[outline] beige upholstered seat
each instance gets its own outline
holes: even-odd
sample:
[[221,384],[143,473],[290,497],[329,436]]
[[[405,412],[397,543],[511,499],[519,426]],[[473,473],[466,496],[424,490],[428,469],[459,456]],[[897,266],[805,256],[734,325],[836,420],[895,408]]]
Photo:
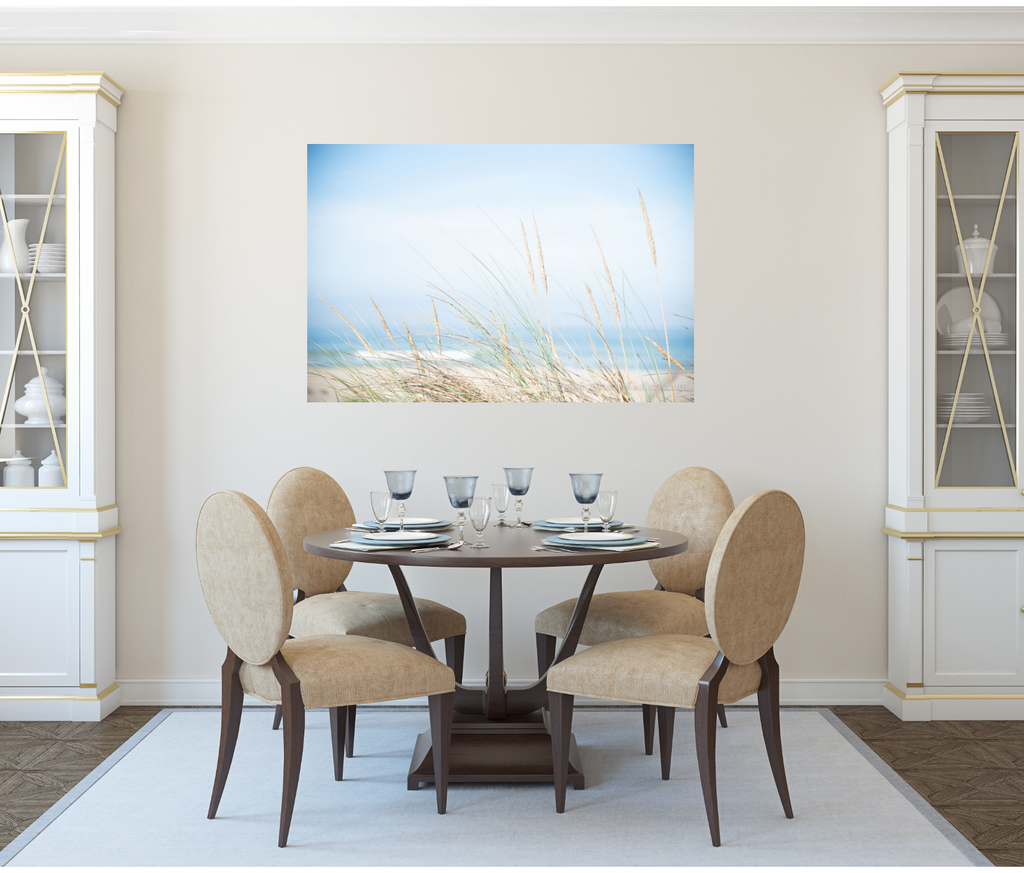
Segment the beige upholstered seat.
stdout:
[[[664,633],[678,633],[702,636],[708,632],[702,598],[708,565],[719,534],[734,508],[733,498],[725,482],[713,471],[700,467],[691,467],[676,472],[661,485],[648,510],[645,525],[652,528],[677,532],[689,538],[686,551],[677,555],[647,562],[658,583],[655,590],[595,594],[591,601],[579,643],[588,646],[633,637]],[[566,600],[539,613],[535,620],[539,672],[542,676],[555,655],[555,638],[564,638],[575,607],[576,600]],[[654,719],[651,709],[644,709],[645,752],[653,754]],[[724,708],[721,712],[722,725],[726,725]]]
[[727,520],[711,556],[706,577],[706,613],[711,638],[677,634],[655,634],[599,644],[550,668],[547,675],[556,776],[556,810],[564,811],[573,696],[582,696],[658,706],[663,778],[668,780],[675,708],[693,708],[701,779],[713,845],[720,845],[714,760],[717,704],[737,701],[756,692],[771,766],[786,816],[793,817],[786,781],[779,733],[778,668],[772,649],[789,618],[799,586],[804,554],[804,524],[796,501],[782,491],[764,491],[744,501]]
[[[312,533],[349,527],[356,521],[351,505],[342,487],[326,473],[309,467],[299,467],[283,475],[273,488],[268,503],[267,512],[282,538],[299,598],[294,608],[290,634],[296,638],[329,634],[358,635],[413,646],[413,641],[399,594],[350,591],[344,588],[353,563],[313,555],[303,549],[303,538]],[[415,598],[429,641],[445,640],[447,664],[455,671],[458,682],[462,679],[466,625],[465,617],[457,611],[431,600]],[[355,708],[348,714],[352,721],[347,732],[346,753],[351,758],[353,751]]]
[[208,818],[214,818],[225,786],[238,734],[244,692],[268,703],[283,704],[285,757],[279,846],[286,845],[301,765],[305,708],[330,708],[335,779],[342,780],[344,732],[349,708],[357,704],[428,696],[435,765],[438,813],[445,812],[450,738],[455,682],[453,671],[433,658],[398,643],[352,636],[320,635],[302,639],[288,639],[293,616],[293,583],[286,550],[267,514],[251,498],[237,492],[221,491],[211,496],[202,507],[197,525],[196,550],[200,582],[214,623],[229,647],[222,671],[222,718],[221,747]]

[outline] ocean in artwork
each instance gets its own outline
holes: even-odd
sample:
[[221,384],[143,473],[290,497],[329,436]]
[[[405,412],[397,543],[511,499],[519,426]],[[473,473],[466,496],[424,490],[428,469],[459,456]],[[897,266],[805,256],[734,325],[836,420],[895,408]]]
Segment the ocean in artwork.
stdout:
[[316,402],[692,402],[694,395],[693,145],[313,145],[308,146],[307,299],[307,399]]

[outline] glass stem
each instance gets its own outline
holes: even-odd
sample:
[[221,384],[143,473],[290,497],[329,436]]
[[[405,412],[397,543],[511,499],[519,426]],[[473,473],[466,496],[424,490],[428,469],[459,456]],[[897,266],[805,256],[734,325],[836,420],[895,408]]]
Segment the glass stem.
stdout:
[[398,511],[400,522],[400,531],[404,531],[404,517],[405,511],[404,502],[399,502]]
[[463,533],[465,521],[464,511],[460,508],[458,511],[457,522],[459,529],[459,539],[458,544],[463,545],[465,541],[464,540]]
[[517,515],[517,522],[516,527],[523,527],[521,517],[523,505],[523,501],[521,497],[517,496],[516,498],[515,507]]
[[582,512],[582,518],[583,522],[584,532],[588,532],[589,506],[584,505]]

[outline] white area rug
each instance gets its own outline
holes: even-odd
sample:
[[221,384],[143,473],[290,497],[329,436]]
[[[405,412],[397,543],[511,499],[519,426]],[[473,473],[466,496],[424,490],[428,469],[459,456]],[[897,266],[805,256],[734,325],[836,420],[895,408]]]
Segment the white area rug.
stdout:
[[991,866],[985,859],[826,709],[783,709],[782,742],[795,819],[785,819],[771,774],[755,709],[729,710],[729,728],[718,732],[718,785],[723,847],[711,847],[694,751],[692,716],[687,710],[677,713],[671,780],[661,781],[659,758],[644,756],[640,714],[632,709],[578,709],[573,724],[588,785],[584,791],[568,790],[565,815],[556,815],[552,785],[451,784],[447,816],[436,815],[433,787],[407,792],[405,780],[415,736],[428,728],[427,711],[366,709],[359,712],[354,759],[345,760],[345,781],[334,783],[327,712],[308,712],[303,764],[288,848],[276,847],[281,786],[282,734],[271,730],[271,710],[245,711],[233,765],[216,820],[206,819],[218,749],[219,712],[207,710],[166,710],[0,854],[0,864],[15,866],[637,866]]

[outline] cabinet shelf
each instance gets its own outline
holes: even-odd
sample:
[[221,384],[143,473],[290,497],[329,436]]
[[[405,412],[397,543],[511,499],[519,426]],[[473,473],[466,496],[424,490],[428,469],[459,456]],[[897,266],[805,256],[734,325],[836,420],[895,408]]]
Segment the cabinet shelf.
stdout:
[[[953,429],[999,429],[1001,425],[998,422],[994,423],[971,423],[953,424]],[[947,422],[943,422],[935,424],[937,429],[945,430],[947,426]],[[1009,430],[1015,429],[1016,425],[1007,421],[1006,428]]]
[[[938,273],[936,278],[943,279],[954,279],[962,281],[966,284],[967,280],[966,274],[960,273]],[[1008,273],[988,273],[988,280],[997,279],[1011,279],[1016,278],[1016,273],[1012,272]],[[973,274],[976,293],[980,280],[980,274]]]
[[[1015,350],[995,350],[989,349],[989,355],[996,356],[1016,356]],[[936,355],[955,356],[963,357],[964,350],[938,350]],[[978,342],[979,348],[975,349],[973,343],[969,355],[983,355],[984,351],[980,346],[980,339]],[[4,353],[0,350],[0,354]]]
[[[40,356],[49,355],[65,355],[68,353],[64,350],[47,350],[41,349],[37,351]],[[30,350],[20,350],[16,352],[16,354],[20,356],[32,356],[33,352]],[[0,355],[4,355],[8,356],[15,353],[11,350],[0,349]]]
[[[41,205],[45,206],[49,200],[49,194],[14,194],[3,195],[4,204]],[[66,205],[66,195],[55,195],[53,199],[53,205],[62,207]]]
[[[958,206],[986,206],[997,207],[1000,200],[1000,194],[953,194],[954,203]],[[949,196],[944,193],[938,195],[937,200],[941,202],[949,203]],[[1006,203],[1016,202],[1016,196],[1007,192],[1005,199]]]
[[[10,428],[29,429],[42,429],[49,430],[50,425],[48,424],[41,425],[22,423],[16,423],[12,424],[7,424],[3,425],[4,429]],[[55,422],[54,425],[57,428],[64,428],[67,426],[65,423]]]
[[[66,279],[66,273],[40,272],[36,273],[36,281],[52,279]],[[12,272],[8,273],[0,273],[0,279],[5,278],[14,278],[16,274]],[[31,271],[27,272],[20,272],[23,279],[31,279]]]

